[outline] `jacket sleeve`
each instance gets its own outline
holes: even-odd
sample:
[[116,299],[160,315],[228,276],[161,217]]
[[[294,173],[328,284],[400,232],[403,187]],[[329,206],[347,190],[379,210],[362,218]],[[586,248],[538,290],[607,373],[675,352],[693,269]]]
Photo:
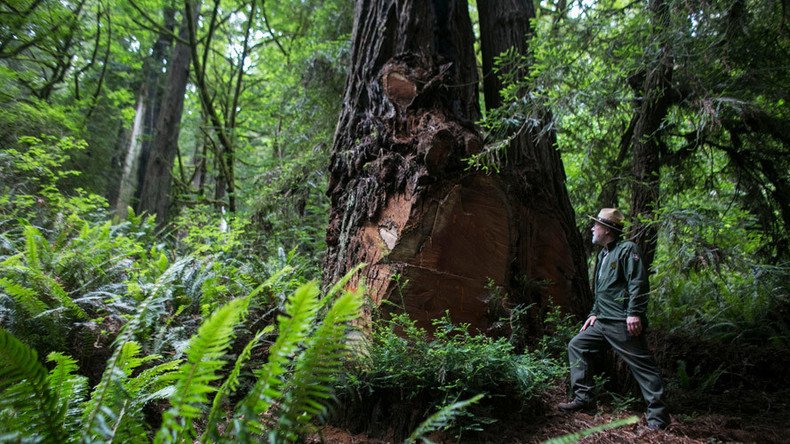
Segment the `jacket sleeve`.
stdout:
[[622,252],[622,258],[626,283],[626,289],[628,293],[629,299],[627,311],[627,316],[639,316],[644,317],[647,308],[649,288],[648,274],[643,262],[639,248],[634,243],[628,248],[624,248]]

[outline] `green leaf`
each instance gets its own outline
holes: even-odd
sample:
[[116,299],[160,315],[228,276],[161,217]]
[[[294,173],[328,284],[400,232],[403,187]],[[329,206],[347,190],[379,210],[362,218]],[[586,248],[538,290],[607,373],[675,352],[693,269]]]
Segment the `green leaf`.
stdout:
[[0,279],[0,288],[10,296],[27,312],[32,316],[36,316],[46,311],[49,307],[35,295],[38,293],[34,290],[12,281],[9,279],[4,277]]
[[406,444],[411,444],[415,443],[420,439],[426,442],[431,442],[423,437],[433,431],[445,429],[450,426],[459,414],[463,413],[468,407],[476,403],[485,396],[483,394],[479,394],[471,398],[445,406],[422,422],[405,441]]
[[304,351],[297,357],[294,372],[285,389],[285,395],[279,407],[280,415],[278,426],[274,433],[282,440],[294,440],[306,431],[304,429],[313,417],[326,413],[325,400],[331,397],[332,383],[336,374],[341,370],[344,353],[347,349],[346,335],[350,322],[358,316],[362,301],[362,287],[354,292],[345,292],[335,301],[313,333],[307,338]]
[[14,431],[27,438],[32,438],[46,442],[67,442],[67,435],[63,426],[64,412],[64,405],[50,386],[47,371],[38,360],[37,353],[4,329],[0,327],[0,409],[8,409],[15,413]]
[[316,282],[311,282],[298,288],[287,300],[284,315],[278,316],[278,337],[270,348],[267,363],[255,372],[257,380],[250,392],[240,404],[235,415],[236,430],[242,435],[237,438],[243,440],[249,440],[248,433],[263,434],[263,427],[258,420],[258,416],[267,410],[282,397],[283,376],[299,345],[305,338],[318,309],[317,297],[319,290]]
[[637,416],[631,416],[623,419],[612,421],[612,422],[589,428],[579,432],[568,434],[545,441],[544,444],[570,444],[575,443],[584,438],[593,434],[603,431],[621,427],[626,425],[638,423],[639,419]]
[[203,409],[208,401],[208,394],[217,390],[211,384],[220,378],[219,371],[225,364],[223,358],[234,336],[234,330],[248,306],[249,298],[245,297],[233,300],[218,310],[200,326],[196,335],[192,337],[186,352],[187,360],[181,367],[176,375],[175,391],[171,399],[172,407],[165,413],[162,425],[155,437],[155,442],[179,442],[193,439],[195,434],[194,421],[203,416]]

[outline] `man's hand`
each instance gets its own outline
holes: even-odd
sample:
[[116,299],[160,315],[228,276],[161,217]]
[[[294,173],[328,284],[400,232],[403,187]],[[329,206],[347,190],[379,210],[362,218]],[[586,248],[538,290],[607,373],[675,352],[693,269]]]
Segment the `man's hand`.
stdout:
[[585,322],[584,324],[579,331],[580,333],[585,330],[589,327],[592,327],[595,323],[598,317],[594,316],[590,316]]
[[639,336],[642,332],[642,326],[641,317],[637,316],[628,316],[626,320],[628,333],[632,336]]

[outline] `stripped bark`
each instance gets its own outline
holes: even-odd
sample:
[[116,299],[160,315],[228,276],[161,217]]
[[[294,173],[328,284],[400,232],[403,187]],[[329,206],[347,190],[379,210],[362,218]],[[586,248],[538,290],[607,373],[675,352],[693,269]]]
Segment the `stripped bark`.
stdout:
[[[513,251],[512,278],[511,287],[519,292],[520,301],[535,305],[531,313],[534,326],[539,329],[542,323],[543,314],[552,302],[581,318],[588,313],[592,302],[587,273],[585,248],[575,222],[575,216],[565,184],[564,166],[556,147],[556,134],[553,128],[553,116],[549,111],[531,108],[532,119],[511,140],[502,173],[512,214],[511,222],[516,228],[516,239]],[[478,0],[481,35],[481,46],[485,73],[484,86],[487,107],[502,106],[500,91],[503,86],[500,77],[507,71],[494,72],[491,66],[493,59],[506,51],[514,50],[516,54],[526,55],[531,34],[530,20],[536,16],[533,2],[526,0]],[[526,74],[526,67],[515,67],[525,72],[511,73],[523,78]],[[507,70],[514,67],[502,67]]]
[[[525,209],[517,202],[531,197],[509,195],[548,177],[549,181],[533,193],[546,193],[538,202],[546,202],[557,197],[556,185],[564,188],[562,171],[540,172],[541,167],[560,161],[555,150],[543,150],[527,153],[538,157],[526,162],[524,182],[511,186],[503,178],[466,170],[463,158],[481,150],[482,141],[473,123],[479,117],[477,82],[471,25],[465,0],[357,0],[351,62],[343,108],[335,134],[328,191],[331,201],[324,283],[338,279],[360,261],[369,264],[350,285],[364,277],[375,304],[388,300],[403,308],[422,325],[430,328],[430,320],[449,312],[453,322],[465,322],[480,330],[487,330],[497,318],[502,303],[491,296],[513,292],[521,270],[531,270],[558,277],[558,298],[567,298],[574,262],[551,252],[552,245],[565,245],[564,235],[550,227],[556,220],[545,217],[550,211],[535,211],[524,217]],[[542,251],[542,257],[520,256],[525,251]],[[539,287],[542,273],[529,278]]]

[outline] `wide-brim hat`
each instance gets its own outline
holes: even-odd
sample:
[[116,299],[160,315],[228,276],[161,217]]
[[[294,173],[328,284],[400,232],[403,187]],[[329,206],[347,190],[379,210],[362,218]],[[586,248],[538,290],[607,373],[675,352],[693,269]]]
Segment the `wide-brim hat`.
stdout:
[[607,227],[615,230],[619,232],[623,232],[625,216],[619,209],[613,208],[602,208],[597,216],[587,216],[591,219]]

